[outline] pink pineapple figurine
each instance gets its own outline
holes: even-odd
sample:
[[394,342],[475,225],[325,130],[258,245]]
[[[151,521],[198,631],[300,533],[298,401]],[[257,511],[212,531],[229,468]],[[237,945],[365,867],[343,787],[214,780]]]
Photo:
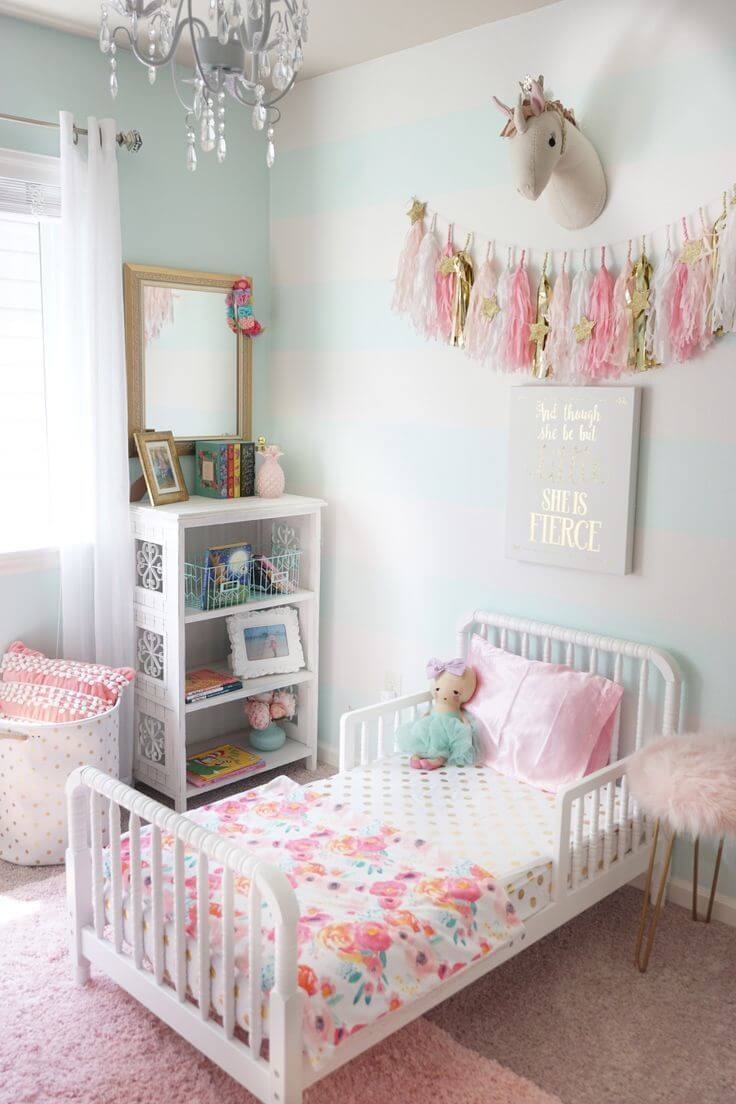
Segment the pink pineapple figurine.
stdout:
[[285,478],[283,470],[277,461],[284,454],[278,445],[273,444],[264,446],[262,453],[264,458],[256,477],[256,494],[261,497],[268,498],[277,498],[284,494]]

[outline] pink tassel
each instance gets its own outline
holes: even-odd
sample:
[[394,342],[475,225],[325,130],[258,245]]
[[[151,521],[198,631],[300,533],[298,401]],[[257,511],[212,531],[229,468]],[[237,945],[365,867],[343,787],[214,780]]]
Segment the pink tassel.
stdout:
[[569,374],[572,336],[569,328],[570,282],[566,269],[563,267],[554,284],[549,314],[549,325],[550,329],[545,350],[547,360],[554,378],[559,381],[567,378]]
[[499,324],[499,313],[490,318],[484,305],[496,296],[497,286],[497,279],[492,262],[489,257],[483,264],[473,285],[464,330],[464,344],[467,355],[473,359],[481,361],[488,355],[494,327]]
[[[452,306],[454,291],[454,284],[457,277],[456,273],[452,272],[447,275],[441,273],[438,266],[435,278],[437,337],[448,342],[452,331]],[[443,259],[454,255],[455,249],[452,239],[452,226],[450,226],[446,245],[440,258],[440,266]]]
[[609,354],[609,378],[618,378],[627,367],[629,351],[629,330],[631,317],[627,301],[627,286],[631,278],[632,268],[630,258],[627,258],[626,264],[617,278],[613,289],[612,304],[613,317],[612,322],[612,336]]
[[670,324],[670,337],[672,352],[675,360],[679,361],[687,359],[691,351],[688,333],[688,321],[683,310],[683,305],[688,279],[688,265],[683,262],[678,262],[675,269],[674,286],[671,305]]
[[413,223],[408,234],[399,260],[392,301],[392,309],[400,313],[405,313],[410,310],[416,269],[416,262],[418,251],[425,233],[424,220],[421,218]]
[[437,338],[436,289],[436,274],[441,252],[440,246],[433,228],[431,227],[424,236],[418,251],[415,266],[415,276],[410,307],[411,320],[418,333],[427,338]]
[[524,265],[524,251],[521,260],[512,278],[509,296],[509,304],[504,333],[502,356],[505,366],[509,371],[522,371],[530,369],[532,355],[532,347],[530,339],[530,326],[535,320],[527,271]]
[[614,281],[605,264],[605,249],[602,249],[601,266],[594,279],[590,294],[588,318],[595,324],[590,337],[587,341],[583,363],[583,371],[589,379],[600,379],[609,377],[611,373],[609,358],[613,333],[613,295]]

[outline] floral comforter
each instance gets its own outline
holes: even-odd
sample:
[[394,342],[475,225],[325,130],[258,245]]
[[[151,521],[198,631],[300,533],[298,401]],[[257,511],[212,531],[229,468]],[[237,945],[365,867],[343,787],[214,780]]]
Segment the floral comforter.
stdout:
[[[424,841],[407,836],[399,827],[373,821],[311,788],[305,790],[285,777],[189,813],[190,818],[218,834],[235,837],[252,853],[279,866],[293,886],[300,904],[298,981],[306,995],[304,1017],[304,1048],[311,1065],[318,1068],[347,1036],[438,986],[445,978],[507,944],[523,928],[502,886],[485,870],[470,862],[444,862],[442,853]],[[244,974],[248,971],[248,878],[235,878],[235,968]],[[273,983],[273,943],[269,912],[263,908],[264,947],[262,973],[264,1032],[267,1036],[268,993]],[[196,894],[196,853],[186,849],[187,936],[197,939],[199,921]],[[221,940],[220,903],[221,867],[210,869],[209,927],[214,959]],[[165,916],[173,917],[173,837],[164,837]],[[146,898],[150,892],[150,838],[146,829],[140,839]],[[124,888],[129,881],[129,840],[122,840]],[[238,1025],[247,1030],[246,1012],[238,1015]]]

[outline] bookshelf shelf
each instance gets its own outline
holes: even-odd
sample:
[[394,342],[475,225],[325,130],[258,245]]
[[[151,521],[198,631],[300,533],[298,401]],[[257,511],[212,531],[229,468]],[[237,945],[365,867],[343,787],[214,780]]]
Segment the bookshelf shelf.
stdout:
[[[135,597],[136,659],[134,734],[134,776],[138,781],[173,798],[177,812],[186,811],[188,800],[225,785],[248,784],[251,774],[197,788],[186,781],[186,760],[189,755],[227,741],[247,748],[247,730],[236,729],[244,720],[242,709],[228,711],[227,705],[260,693],[293,685],[299,702],[294,722],[286,723],[287,741],[279,751],[264,754],[265,771],[304,759],[310,769],[316,768],[321,516],[323,500],[286,494],[278,499],[244,498],[221,500],[192,496],[187,501],[156,508],[138,503],[130,508],[135,551],[136,579]],[[245,682],[243,689],[185,704],[185,671],[207,666],[230,674],[224,650],[229,647],[224,619],[236,612],[292,606],[297,610],[305,667],[297,672],[266,675]],[[285,528],[292,530],[300,556],[298,590],[290,594],[275,594],[233,606],[208,611],[188,606],[184,564],[195,562],[211,547],[243,542],[267,557],[281,541],[275,534]]]

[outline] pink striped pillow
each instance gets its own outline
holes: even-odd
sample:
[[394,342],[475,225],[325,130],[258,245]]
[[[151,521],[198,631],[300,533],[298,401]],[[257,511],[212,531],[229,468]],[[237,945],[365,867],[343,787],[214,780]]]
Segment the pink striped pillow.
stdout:
[[0,675],[5,683],[23,683],[50,686],[96,697],[111,705],[116,703],[121,692],[135,676],[131,668],[111,668],[104,665],[50,658],[29,648],[19,640],[9,646],[0,663]]
[[85,721],[109,711],[112,707],[110,703],[98,697],[54,686],[23,683],[9,683],[1,682],[0,687],[0,713],[9,718],[32,720],[53,723],[63,723],[75,721]]

